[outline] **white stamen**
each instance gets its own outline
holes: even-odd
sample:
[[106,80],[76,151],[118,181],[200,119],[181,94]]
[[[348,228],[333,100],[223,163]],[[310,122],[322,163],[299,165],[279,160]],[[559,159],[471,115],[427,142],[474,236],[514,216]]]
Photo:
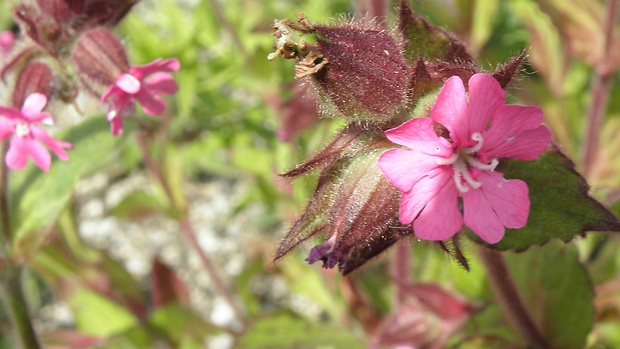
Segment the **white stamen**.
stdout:
[[457,153],[453,153],[450,158],[439,158],[436,160],[436,164],[439,165],[450,165],[454,164],[457,160],[458,159],[458,155]]
[[477,142],[475,146],[467,148],[463,148],[463,151],[467,154],[473,154],[479,151],[482,147],[484,142],[483,138],[481,134],[477,132],[476,132],[471,135],[471,139]]
[[452,165],[454,173],[454,179],[457,189],[462,193],[466,193],[470,187],[476,189],[480,188],[482,186],[482,182],[476,181],[472,176],[469,170],[473,167],[485,171],[494,171],[499,163],[498,159],[492,159],[490,163],[486,164],[477,159],[475,154],[482,149],[484,142],[483,136],[480,133],[476,132],[471,135],[471,139],[477,142],[474,146],[460,148],[458,152],[453,154],[448,158],[438,158],[436,161],[437,165]]
[[487,171],[494,171],[494,170],[499,163],[498,159],[493,159],[490,164],[485,164],[476,159],[472,157],[467,157],[466,159],[468,164],[474,167]]
[[15,130],[15,134],[20,137],[23,137],[29,134],[30,134],[30,129],[28,124],[26,123],[18,123],[16,126]]

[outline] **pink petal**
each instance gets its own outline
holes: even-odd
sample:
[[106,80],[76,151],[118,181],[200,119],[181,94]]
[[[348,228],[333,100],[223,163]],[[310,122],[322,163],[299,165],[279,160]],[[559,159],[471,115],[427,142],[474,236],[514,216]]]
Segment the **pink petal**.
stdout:
[[505,180],[500,172],[483,171],[475,178],[483,184],[479,189],[471,189],[463,194],[464,222],[472,231],[488,243],[493,244],[499,242],[503,237],[505,231],[504,227],[517,229],[526,225],[529,212],[530,203],[527,184],[519,180]]
[[104,92],[100,100],[100,103],[103,104],[111,97],[123,93],[123,91],[119,89],[116,85],[112,85]]
[[446,139],[437,136],[435,129],[433,120],[428,117],[411,119],[395,128],[385,131],[386,137],[394,143],[405,146],[412,150],[435,156],[449,157],[453,154],[452,146]]
[[49,149],[61,159],[66,161],[69,157],[67,153],[64,148],[73,148],[73,145],[70,143],[54,139],[45,131],[37,127],[31,126],[31,131],[35,138],[47,145]]
[[[413,223],[413,228],[415,236],[421,239],[436,241],[448,239],[454,235],[462,228],[463,218],[458,208],[458,194],[451,171],[445,171],[441,179],[432,184],[436,186],[434,196],[429,199],[423,209]],[[415,193],[413,189],[411,193]]]
[[47,98],[45,95],[38,93],[33,93],[28,96],[24,102],[24,104],[21,109],[21,113],[26,116],[34,116],[40,114],[47,102]]
[[434,171],[445,171],[436,162],[436,157],[415,151],[411,151],[398,148],[387,150],[382,154],[378,161],[378,166],[388,180],[399,189],[405,192],[409,192],[414,184],[419,181],[422,177],[429,176],[431,177],[435,175]]
[[51,157],[46,148],[32,138],[12,137],[11,144],[6,156],[6,162],[9,167],[13,169],[21,169],[25,167],[27,163],[28,156],[31,156],[36,165],[46,172],[48,171],[51,164]]
[[449,183],[451,176],[451,170],[441,167],[438,172],[435,173],[433,177],[429,176],[425,176],[421,178],[412,186],[411,190],[402,194],[400,203],[399,218],[401,223],[406,224],[412,223],[423,209],[427,206],[427,204],[437,196],[442,187]]
[[15,108],[9,107],[1,107],[0,105],[0,115],[4,116],[10,119],[14,119],[23,120],[22,112]]
[[151,94],[150,91],[145,91],[147,90],[142,89],[139,93],[135,95],[135,99],[142,105],[143,109],[148,115],[153,116],[162,114],[166,108],[166,103],[159,96]]
[[506,105],[496,111],[492,124],[489,130],[483,134],[484,140],[484,144],[482,152],[488,157],[493,158],[514,158],[527,161],[535,160],[547,147],[551,139],[551,132],[545,126],[541,125],[544,117],[540,108],[532,106]]
[[482,132],[486,130],[487,126],[495,111],[506,103],[504,91],[496,80],[490,74],[475,74],[470,78],[468,86],[469,98],[469,126],[468,131],[469,135],[475,132]]
[[446,81],[443,86],[431,110],[431,117],[434,121],[439,123],[446,127],[450,132],[450,136],[457,144],[462,145],[470,141],[471,134],[469,134],[468,117],[469,118],[466,92],[462,80],[457,76],[453,76]]
[[101,103],[108,103],[108,110],[106,114],[107,120],[110,121],[117,117],[121,117],[125,112],[126,109],[130,109],[133,105],[131,98],[131,96],[126,93],[122,90],[114,86],[114,88],[110,88],[102,97]]
[[177,92],[179,88],[177,83],[176,83],[171,75],[167,73],[154,73],[144,84],[146,89],[150,90],[154,94],[173,94]]
[[115,83],[115,85],[123,91],[129,94],[136,94],[140,90],[142,86],[140,80],[133,76],[128,74],[124,74],[119,77]]
[[14,123],[8,120],[10,119],[0,118],[0,141],[2,141],[6,138],[11,135],[15,132]]
[[122,115],[118,114],[115,118],[109,119],[111,128],[112,135],[116,136],[123,132],[123,124]]
[[5,161],[8,167],[16,170],[24,168],[26,166],[28,158],[28,154],[22,137],[12,137],[9,148],[6,155]]
[[145,65],[137,66],[130,68],[130,74],[134,76],[139,80],[142,80],[146,77],[154,73],[159,72],[168,72],[177,71],[180,67],[180,62],[175,58],[169,59],[165,59],[159,58]]

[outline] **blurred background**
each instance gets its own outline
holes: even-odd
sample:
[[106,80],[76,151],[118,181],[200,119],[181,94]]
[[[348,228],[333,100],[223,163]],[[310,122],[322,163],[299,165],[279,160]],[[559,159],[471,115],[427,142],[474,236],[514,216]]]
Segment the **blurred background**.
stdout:
[[[349,277],[303,262],[314,242],[309,242],[274,264],[273,257],[279,242],[305,206],[317,182],[313,175],[292,182],[277,176],[317,152],[345,122],[328,118],[318,107],[313,91],[294,79],[293,61],[266,58],[274,50],[273,21],[302,13],[315,23],[334,23],[367,17],[394,27],[398,1],[360,0],[160,0],[139,2],[114,31],[125,43],[133,64],[145,64],[159,57],[180,59],[182,69],[174,74],[181,90],[167,99],[169,107],[163,118],[149,118],[139,107],[137,119],[127,119],[123,136],[112,138],[97,101],[80,100],[83,111],[67,105],[52,106],[65,125],[86,123],[91,131],[84,137],[84,155],[72,155],[71,162],[85,161],[91,164],[68,186],[74,189],[58,203],[59,197],[41,194],[64,181],[62,166],[36,178],[31,168],[11,180],[16,189],[27,180],[39,187],[22,200],[22,220],[34,222],[32,233],[19,235],[17,254],[28,267],[24,282],[35,326],[44,348],[367,348],[393,348],[402,334],[417,348],[520,348],[520,341],[503,320],[474,253],[470,256],[471,272],[466,271],[430,243],[405,241],[412,258],[410,273],[416,282],[440,287],[468,307],[467,316],[450,322],[412,306],[405,314],[395,315],[394,288],[390,274],[393,251],[383,254]],[[419,0],[412,3],[414,9],[464,41],[482,68],[491,72],[501,63],[527,49],[529,57],[521,77],[509,89],[510,102],[542,106],[558,147],[575,161],[578,170],[585,174],[597,199],[616,209],[620,191],[620,103],[616,70],[620,62],[620,41],[610,41],[603,24],[609,16],[605,0]],[[568,254],[578,256],[596,288],[589,305],[587,323],[568,325],[557,330],[571,333],[570,325],[583,330],[585,345],[590,348],[620,348],[620,262],[617,237],[594,234],[578,241]],[[0,348],[14,348],[7,313],[0,312]],[[14,28],[11,9],[15,0],[0,0],[0,29]],[[603,118],[593,134],[588,123],[597,105]],[[152,165],[159,164],[170,188],[162,186]],[[596,91],[599,82],[609,98]],[[571,292],[568,284],[561,292]]]

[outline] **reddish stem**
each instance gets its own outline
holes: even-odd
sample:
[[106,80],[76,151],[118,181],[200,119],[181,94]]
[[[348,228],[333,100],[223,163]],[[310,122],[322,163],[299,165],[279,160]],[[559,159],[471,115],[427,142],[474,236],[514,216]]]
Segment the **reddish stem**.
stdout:
[[396,287],[395,294],[395,308],[396,308],[405,304],[407,296],[407,291],[406,286],[411,284],[411,279],[410,250],[408,242],[406,239],[401,239],[394,247],[394,253],[391,261],[390,268],[391,276],[394,281]]
[[583,163],[583,169],[586,177],[591,173],[592,169],[598,149],[598,143],[603,119],[606,112],[610,90],[613,71],[608,63],[608,59],[613,43],[613,30],[617,18],[618,4],[618,0],[609,0],[607,4],[607,16],[604,29],[604,43],[603,52],[596,67],[590,92],[591,98],[586,120],[586,132],[584,144]]
[[481,260],[486,269],[488,278],[495,295],[504,315],[510,324],[523,338],[529,346],[541,348],[550,348],[545,339],[539,330],[528,312],[512,278],[509,270],[501,252],[481,247],[480,252]]
[[[237,319],[245,325],[245,316],[240,305],[227,288],[221,277],[220,277],[214,264],[208,257],[200,246],[194,229],[184,212],[182,217],[179,222],[181,230],[184,236],[188,241],[191,247],[197,254],[205,271],[207,272],[216,290],[227,302],[231,307]],[[146,168],[156,177],[163,189],[171,205],[176,205],[173,193],[163,171],[157,162],[154,161],[150,155],[147,138],[144,133],[139,133],[137,137],[143,154],[143,160]]]

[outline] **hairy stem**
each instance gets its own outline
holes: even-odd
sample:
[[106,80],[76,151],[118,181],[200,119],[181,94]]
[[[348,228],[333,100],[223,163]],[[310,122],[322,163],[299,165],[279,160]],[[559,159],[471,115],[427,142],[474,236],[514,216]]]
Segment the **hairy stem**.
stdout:
[[592,83],[590,94],[591,98],[586,119],[586,131],[583,156],[582,160],[584,173],[586,177],[591,173],[598,147],[598,143],[602,124],[607,108],[613,74],[613,70],[608,64],[608,60],[613,42],[613,29],[617,18],[618,6],[618,0],[609,0],[607,4],[607,17],[604,26],[604,43],[603,52],[596,67]]
[[21,282],[22,267],[11,265],[2,271],[0,286],[0,292],[4,306],[10,318],[15,338],[22,349],[37,349],[41,348],[32,324]]
[[409,245],[406,239],[401,239],[394,247],[394,252],[391,260],[390,267],[391,276],[394,281],[396,287],[395,302],[395,308],[404,305],[407,297],[407,291],[406,286],[411,283],[410,276],[411,276],[410,257],[410,250]]
[[545,339],[537,327],[527,310],[511,276],[505,260],[501,252],[481,247],[480,252],[481,260],[486,270],[489,281],[505,317],[513,328],[519,333],[529,346],[533,346],[539,348],[550,348]]

